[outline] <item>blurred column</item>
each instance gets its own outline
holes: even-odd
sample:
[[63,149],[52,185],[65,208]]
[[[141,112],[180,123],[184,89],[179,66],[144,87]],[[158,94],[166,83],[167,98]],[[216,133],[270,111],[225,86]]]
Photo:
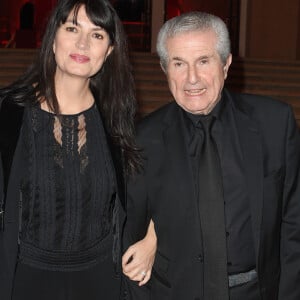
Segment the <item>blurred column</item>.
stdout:
[[152,53],[156,52],[156,45],[157,37],[159,30],[163,24],[164,23],[165,11],[165,1],[161,0],[153,0],[152,3],[152,13],[151,32],[151,51]]

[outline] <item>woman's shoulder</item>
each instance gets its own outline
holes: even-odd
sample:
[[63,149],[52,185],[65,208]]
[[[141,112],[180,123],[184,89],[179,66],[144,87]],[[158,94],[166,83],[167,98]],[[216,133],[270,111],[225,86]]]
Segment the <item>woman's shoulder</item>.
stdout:
[[36,98],[34,90],[34,88],[29,86],[12,86],[14,85],[3,88],[0,89],[0,107],[4,106],[8,107],[21,106],[25,106],[27,102],[28,103],[34,103],[36,102]]

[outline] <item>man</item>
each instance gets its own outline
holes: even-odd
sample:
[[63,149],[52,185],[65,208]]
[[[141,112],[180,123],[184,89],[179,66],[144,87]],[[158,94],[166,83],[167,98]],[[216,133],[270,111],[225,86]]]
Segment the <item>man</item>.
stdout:
[[[167,300],[241,300],[300,300],[300,144],[299,133],[291,108],[286,104],[261,96],[233,94],[223,87],[231,61],[229,35],[225,24],[215,16],[199,12],[191,12],[172,19],[166,22],[159,33],[157,48],[162,68],[167,75],[169,86],[175,101],[153,113],[142,121],[138,129],[138,139],[145,156],[144,172],[129,184],[127,233],[129,244],[143,238],[151,218],[154,223],[157,240],[157,250],[151,278],[147,288],[140,288],[150,299]],[[125,274],[129,274],[130,262],[126,253]],[[213,122],[205,129],[207,118]]]

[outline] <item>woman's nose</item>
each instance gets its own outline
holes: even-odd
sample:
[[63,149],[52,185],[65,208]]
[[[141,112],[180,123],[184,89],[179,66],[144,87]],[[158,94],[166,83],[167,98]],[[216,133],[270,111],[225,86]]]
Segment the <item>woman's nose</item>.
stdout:
[[88,36],[86,35],[81,34],[78,38],[77,42],[76,40],[76,45],[79,49],[84,50],[88,48],[89,47],[89,43]]

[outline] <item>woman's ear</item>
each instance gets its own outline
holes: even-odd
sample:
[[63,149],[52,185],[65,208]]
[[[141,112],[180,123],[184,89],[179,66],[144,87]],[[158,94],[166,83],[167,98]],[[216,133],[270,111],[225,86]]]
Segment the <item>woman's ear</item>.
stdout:
[[106,54],[105,59],[106,60],[109,55],[110,55],[114,48],[114,46],[109,46]]

